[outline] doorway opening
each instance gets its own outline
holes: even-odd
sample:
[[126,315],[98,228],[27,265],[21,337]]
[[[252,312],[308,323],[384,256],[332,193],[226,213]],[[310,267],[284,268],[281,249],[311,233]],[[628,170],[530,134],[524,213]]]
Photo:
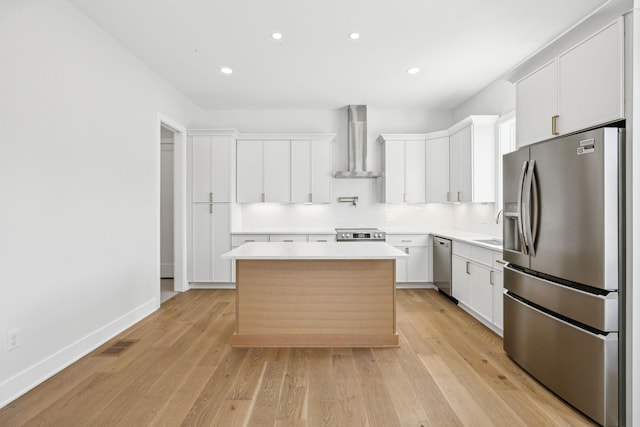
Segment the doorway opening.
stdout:
[[156,270],[156,300],[159,306],[177,293],[189,290],[186,271],[187,267],[187,252],[186,174],[187,132],[185,127],[178,123],[159,113],[157,117],[156,162],[157,167],[156,196]]
[[160,159],[160,264],[160,290],[161,288],[160,301],[161,304],[176,295],[174,275],[174,236],[175,232],[174,221],[174,143],[175,134],[174,131],[165,125],[161,124]]

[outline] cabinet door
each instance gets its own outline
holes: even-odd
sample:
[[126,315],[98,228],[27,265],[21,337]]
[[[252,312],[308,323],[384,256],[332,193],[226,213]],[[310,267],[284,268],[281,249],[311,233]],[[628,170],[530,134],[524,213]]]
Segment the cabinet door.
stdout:
[[316,140],[311,142],[311,190],[313,203],[331,203],[331,198],[332,170],[331,141],[325,140]]
[[429,251],[427,246],[415,246],[409,248],[409,255],[407,273],[407,280],[410,282],[428,282]]
[[499,271],[493,270],[493,302],[492,321],[494,325],[503,330],[503,296],[504,292],[503,281],[503,273]]
[[[473,196],[473,127],[475,125],[470,125],[457,132],[459,137],[458,141],[459,147],[459,171],[459,194],[456,195],[458,200],[462,202],[473,202]],[[483,165],[476,165],[479,167],[483,167]]]
[[236,180],[237,192],[237,203],[246,203],[259,202],[263,201],[264,190],[263,187],[263,145],[262,141],[254,141],[246,140],[237,142],[237,176]]
[[469,273],[467,273],[467,263],[471,264],[467,260],[456,255],[452,255],[452,295],[460,302],[469,307]]
[[212,169],[211,173],[212,177],[212,201],[218,203],[231,202],[230,183],[231,150],[233,146],[231,137],[225,136],[214,136],[212,139],[212,159],[211,161]]
[[426,141],[425,154],[426,203],[441,203],[447,201],[447,194],[449,191],[449,137],[443,137]]
[[264,202],[289,203],[291,199],[290,186],[291,160],[290,141],[264,141]]
[[404,201],[411,203],[424,203],[426,200],[426,164],[425,141],[405,141],[405,188],[406,196]]
[[196,282],[210,282],[212,279],[212,259],[213,255],[212,240],[213,229],[212,216],[210,212],[211,203],[194,203],[192,206],[192,242],[191,277],[191,281]]
[[[408,280],[408,259],[405,258],[401,259],[396,259],[396,283],[406,283]],[[408,254],[410,249],[406,247],[396,247],[396,248]]]
[[450,135],[449,154],[449,191],[447,199],[449,201],[454,202],[458,201],[458,194],[460,190],[460,135],[458,132]]
[[213,231],[212,240],[212,258],[213,272],[212,281],[217,282],[231,282],[231,261],[220,258],[222,255],[230,250],[230,207],[229,203],[214,203],[212,206]]
[[562,134],[572,132],[619,119],[624,117],[623,110],[624,103],[623,72],[624,63],[623,56],[623,23],[621,17],[606,28],[559,57],[559,99],[559,107],[558,131]]
[[516,138],[518,148],[552,137],[552,117],[558,113],[557,80],[557,61],[553,61],[516,83]]
[[211,163],[212,155],[212,145],[210,136],[193,136],[190,138],[191,144],[191,167],[192,199],[193,202],[202,202],[207,203],[211,201],[213,191],[212,186],[212,167]]
[[389,203],[401,203],[404,201],[405,185],[405,144],[401,141],[396,141],[392,142],[384,142],[384,149],[384,202]]
[[316,161],[312,157],[311,141],[291,141],[291,203],[307,203],[312,202],[312,170],[313,168],[312,161]]
[[469,306],[491,324],[493,315],[493,311],[492,307],[493,303],[493,287],[491,284],[491,269],[485,266],[473,263],[470,263],[470,299]]

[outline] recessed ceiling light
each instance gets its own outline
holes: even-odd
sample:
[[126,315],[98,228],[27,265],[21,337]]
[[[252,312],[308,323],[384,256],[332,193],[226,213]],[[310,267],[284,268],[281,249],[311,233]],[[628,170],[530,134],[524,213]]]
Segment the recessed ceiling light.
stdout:
[[224,74],[232,74],[233,70],[231,68],[227,67],[223,67],[219,70]]
[[416,74],[420,71],[418,67],[412,67],[407,70],[407,73],[412,74]]
[[276,40],[278,40],[282,39],[282,34],[278,32],[273,32],[275,33],[272,33],[271,37]]
[[349,38],[353,40],[356,40],[360,38],[360,34],[356,32],[354,32],[349,34]]

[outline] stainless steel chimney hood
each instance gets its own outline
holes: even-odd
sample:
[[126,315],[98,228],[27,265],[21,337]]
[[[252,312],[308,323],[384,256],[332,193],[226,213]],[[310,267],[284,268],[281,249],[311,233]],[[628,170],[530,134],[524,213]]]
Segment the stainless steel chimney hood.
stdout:
[[348,135],[347,140],[348,162],[348,171],[340,171],[335,174],[335,178],[376,178],[382,175],[377,172],[367,171],[367,105],[348,105]]

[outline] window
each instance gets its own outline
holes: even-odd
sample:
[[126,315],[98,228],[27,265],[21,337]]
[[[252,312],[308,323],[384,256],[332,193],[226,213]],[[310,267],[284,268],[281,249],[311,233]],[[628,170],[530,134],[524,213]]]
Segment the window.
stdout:
[[516,150],[516,125],[515,110],[500,117],[497,122],[497,150],[496,187],[496,199],[495,210],[496,214],[499,213],[503,206],[502,184],[503,174],[502,156],[505,154]]

